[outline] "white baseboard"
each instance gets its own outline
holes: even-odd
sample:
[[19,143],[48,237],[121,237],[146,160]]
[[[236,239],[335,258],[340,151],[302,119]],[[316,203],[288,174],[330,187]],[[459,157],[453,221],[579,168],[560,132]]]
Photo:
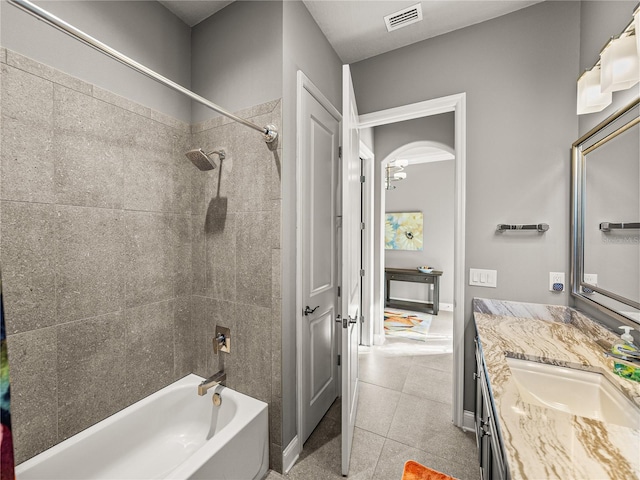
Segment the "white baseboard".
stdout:
[[475,416],[474,412],[464,410],[463,415],[463,423],[462,427],[464,431],[475,431]]
[[283,471],[285,474],[289,472],[299,457],[301,451],[299,443],[298,436],[295,436],[289,444],[283,451]]
[[374,334],[374,338],[373,341],[374,345],[383,345],[386,341],[386,336],[383,334]]

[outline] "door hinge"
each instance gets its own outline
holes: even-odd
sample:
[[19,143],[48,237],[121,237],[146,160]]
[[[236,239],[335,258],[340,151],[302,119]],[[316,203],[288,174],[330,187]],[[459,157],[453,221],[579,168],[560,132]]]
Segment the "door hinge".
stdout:
[[341,286],[338,286],[337,289],[337,296],[340,297],[341,297]]
[[365,223],[363,222],[360,223],[360,228],[361,230],[365,230]]
[[336,226],[337,228],[341,228],[342,226],[342,216],[337,216],[336,219]]
[[363,277],[365,276],[365,271],[366,270],[362,269],[360,271],[360,276]]
[[340,366],[341,364],[341,356],[339,353],[337,356],[337,365]]
[[363,175],[360,176],[360,181],[361,183],[365,183],[365,176]]
[[362,314],[360,317],[361,324],[364,324],[364,317]]
[[339,146],[338,153],[338,158],[340,158],[341,160],[342,156],[342,146]]

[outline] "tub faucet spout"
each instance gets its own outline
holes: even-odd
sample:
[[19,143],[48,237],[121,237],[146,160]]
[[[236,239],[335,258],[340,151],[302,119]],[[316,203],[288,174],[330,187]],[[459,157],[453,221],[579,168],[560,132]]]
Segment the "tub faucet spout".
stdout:
[[202,381],[198,386],[198,395],[202,396],[206,394],[209,389],[220,384],[224,384],[226,380],[226,373],[223,371],[219,371],[214,374],[208,378]]

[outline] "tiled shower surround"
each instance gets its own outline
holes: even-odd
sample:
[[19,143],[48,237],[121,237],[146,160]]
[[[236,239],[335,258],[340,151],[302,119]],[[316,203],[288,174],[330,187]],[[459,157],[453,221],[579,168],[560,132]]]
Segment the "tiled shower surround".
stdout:
[[[1,115],[0,256],[7,325],[16,461],[20,463],[189,373],[207,376],[224,366],[229,387],[269,403],[272,466],[278,470],[281,451],[280,310],[280,149],[269,149],[258,133],[220,117],[193,127],[5,49],[0,49]],[[199,172],[183,155],[188,149],[201,147],[206,151],[223,148],[228,154],[220,169]],[[279,99],[238,113],[259,124],[282,124]],[[215,359],[211,342],[216,324],[231,328],[232,354]]]

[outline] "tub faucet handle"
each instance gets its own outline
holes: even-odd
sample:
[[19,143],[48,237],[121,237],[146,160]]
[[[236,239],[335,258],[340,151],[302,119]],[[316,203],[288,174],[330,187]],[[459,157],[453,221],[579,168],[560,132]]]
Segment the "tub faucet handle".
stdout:
[[213,350],[216,355],[219,352],[230,353],[230,329],[225,327],[216,326],[215,333],[213,340]]

